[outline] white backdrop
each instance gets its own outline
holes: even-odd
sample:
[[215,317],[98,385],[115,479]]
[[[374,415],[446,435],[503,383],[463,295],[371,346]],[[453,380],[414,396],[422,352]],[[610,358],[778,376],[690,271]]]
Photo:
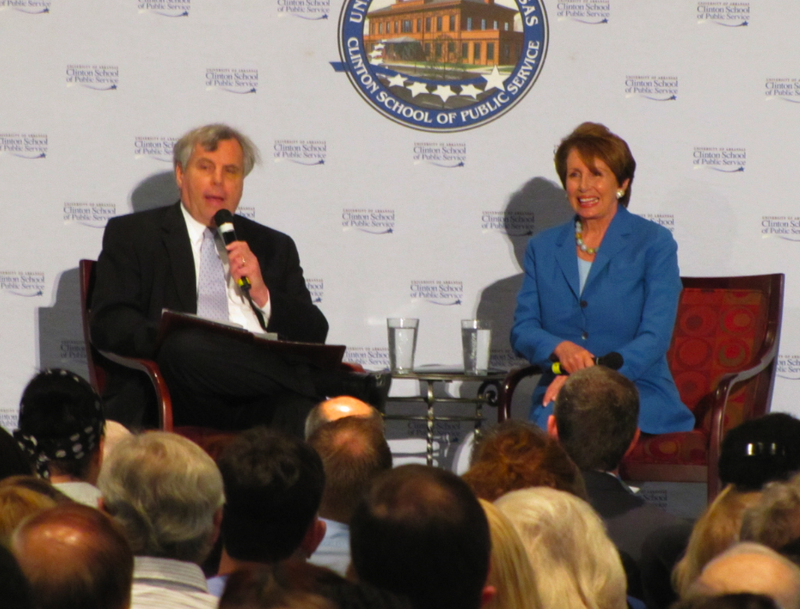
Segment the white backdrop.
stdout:
[[322,0],[0,0],[0,202],[4,217],[0,229],[0,424],[13,428],[21,389],[40,366],[62,366],[85,372],[77,296],[77,261],[97,257],[106,218],[178,200],[169,164],[171,144],[185,130],[207,122],[225,121],[247,132],[261,148],[265,161],[246,181],[241,212],[295,237],[309,286],[332,325],[328,342],[348,344],[347,358],[376,369],[387,365],[385,318],[392,315],[420,317],[417,364],[460,362],[459,320],[477,315],[495,320],[494,364],[506,366],[514,361],[506,339],[521,271],[518,258],[529,236],[569,215],[551,159],[558,141],[584,119],[602,122],[628,141],[638,163],[630,210],[670,226],[678,243],[683,275],[731,275],[782,272],[787,274],[781,353],[773,409],[800,413],[795,395],[800,377],[799,208],[795,192],[795,166],[800,155],[800,39],[796,36],[800,7],[796,0],[747,1],[653,0],[544,0],[548,49],[538,77],[525,97],[502,116],[468,130],[448,133],[422,132],[392,121],[375,111],[331,62],[339,62],[339,3]]

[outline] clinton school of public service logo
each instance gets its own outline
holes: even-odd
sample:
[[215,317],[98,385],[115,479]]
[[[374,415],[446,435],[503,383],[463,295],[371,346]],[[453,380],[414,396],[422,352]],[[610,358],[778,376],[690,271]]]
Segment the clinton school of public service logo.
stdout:
[[501,116],[515,106],[531,88],[540,73],[546,56],[548,41],[547,17],[542,0],[346,0],[341,13],[339,31],[339,47],[344,69],[354,87],[372,107],[393,121],[415,129],[434,132],[453,132],[477,127]]

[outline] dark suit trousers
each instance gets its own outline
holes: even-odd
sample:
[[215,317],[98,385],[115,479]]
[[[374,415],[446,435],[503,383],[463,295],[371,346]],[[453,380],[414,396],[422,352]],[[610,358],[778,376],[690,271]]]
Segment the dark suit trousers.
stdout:
[[221,429],[241,429],[263,424],[283,429],[302,437],[305,416],[323,398],[316,393],[314,386],[314,369],[304,360],[291,361],[274,355],[255,345],[245,343],[200,329],[188,329],[173,333],[164,341],[158,353],[157,361],[171,392],[175,425],[196,425]]

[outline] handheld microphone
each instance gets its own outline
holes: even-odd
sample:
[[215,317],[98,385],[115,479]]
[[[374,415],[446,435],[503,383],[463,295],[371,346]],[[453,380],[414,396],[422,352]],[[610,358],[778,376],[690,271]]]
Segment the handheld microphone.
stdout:
[[[594,365],[601,365],[616,371],[621,368],[624,362],[623,357],[618,352],[611,352],[605,355],[593,358]],[[557,361],[552,364],[551,369],[554,374],[559,375],[570,375],[567,371],[562,369],[560,362]]]
[[[233,223],[233,214],[226,209],[220,209],[214,216],[214,220],[218,227],[218,231],[226,246],[238,240],[236,236],[235,229]],[[242,276],[237,282],[240,288],[245,292],[249,291],[251,287],[251,283],[248,277]]]

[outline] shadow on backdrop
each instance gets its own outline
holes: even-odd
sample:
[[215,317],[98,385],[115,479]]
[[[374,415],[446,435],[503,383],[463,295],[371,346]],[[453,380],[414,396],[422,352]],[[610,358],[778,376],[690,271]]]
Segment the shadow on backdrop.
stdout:
[[138,184],[131,193],[131,206],[133,212],[139,212],[166,206],[174,203],[180,199],[180,193],[176,183],[173,171],[167,171],[150,176]]
[[[62,272],[57,279],[56,296],[53,307],[39,307],[38,315],[39,368],[59,367],[70,370],[88,379],[88,368],[83,334],[79,282],[79,271],[77,266]],[[130,196],[131,211],[135,212],[144,211],[172,204],[179,200],[180,194],[172,171],[156,173],[146,178],[135,187]],[[143,398],[138,395],[126,398],[137,402]],[[126,209],[123,213],[130,213]]]
[[[511,196],[504,211],[507,218],[522,217],[533,218],[533,228],[520,234],[513,230],[506,230],[505,234],[518,267],[523,270],[525,253],[529,239],[543,231],[571,220],[573,212],[566,199],[564,190],[557,184],[542,177],[535,177],[527,182]],[[510,344],[510,332],[512,327],[517,295],[522,285],[524,272],[500,279],[483,289],[477,309],[477,319],[490,321],[492,325],[492,367],[506,369],[528,363],[523,359],[515,356]],[[531,382],[529,392],[526,386],[515,392],[512,416],[526,418],[531,396],[535,383]],[[495,416],[495,410],[489,410],[488,416]],[[523,414],[517,415],[517,404]]]
[[40,368],[65,368],[88,379],[88,372],[82,326],[79,284],[79,272],[77,267],[62,272],[57,279],[55,304],[51,307],[39,307],[38,312],[39,363]]

